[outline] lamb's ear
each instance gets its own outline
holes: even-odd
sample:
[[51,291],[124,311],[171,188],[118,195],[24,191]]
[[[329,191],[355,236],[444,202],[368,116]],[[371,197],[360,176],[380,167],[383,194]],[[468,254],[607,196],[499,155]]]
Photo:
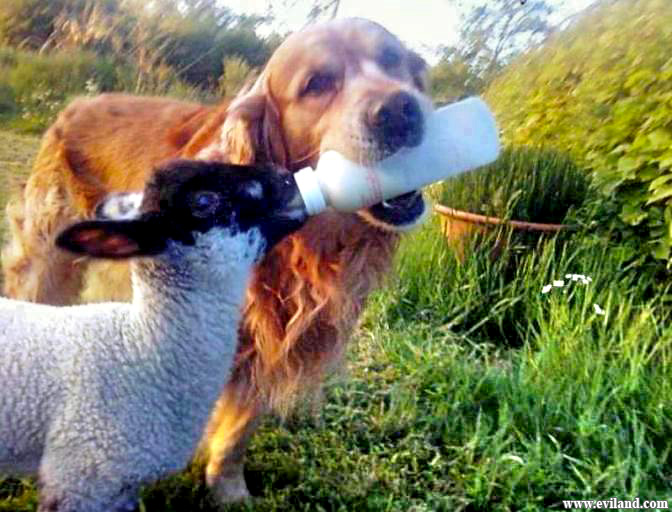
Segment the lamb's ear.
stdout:
[[163,251],[166,246],[166,240],[151,222],[145,219],[136,219],[132,220],[91,220],[80,222],[71,226],[60,233],[56,239],[56,245],[60,248],[76,253],[98,258],[119,259],[141,256],[155,255]]

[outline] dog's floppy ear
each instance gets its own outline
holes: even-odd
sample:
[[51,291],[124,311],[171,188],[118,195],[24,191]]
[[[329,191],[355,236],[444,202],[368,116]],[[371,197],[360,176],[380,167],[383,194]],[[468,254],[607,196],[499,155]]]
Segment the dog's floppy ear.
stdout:
[[414,84],[420,91],[424,93],[428,92],[430,83],[429,76],[429,68],[427,63],[420,55],[413,51],[409,50],[409,67]]
[[280,127],[280,118],[279,113],[267,89],[264,78],[260,77],[257,83],[249,92],[237,98],[230,106],[226,120],[222,129],[222,139],[223,149],[227,161],[236,164],[249,164],[265,162],[272,162],[285,168],[287,161],[286,149]]
[[220,140],[205,149],[199,154],[199,158],[208,159],[211,151],[212,158],[239,165],[246,165],[270,162],[285,167],[287,163],[286,148],[280,126],[280,115],[268,91],[265,78],[261,76],[249,91],[242,94],[233,100],[228,109],[222,126]]

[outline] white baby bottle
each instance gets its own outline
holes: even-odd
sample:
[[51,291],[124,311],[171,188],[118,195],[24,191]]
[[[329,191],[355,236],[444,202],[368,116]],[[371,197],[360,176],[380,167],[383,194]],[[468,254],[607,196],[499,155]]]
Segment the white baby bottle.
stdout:
[[403,148],[393,155],[369,167],[354,163],[335,151],[328,151],[322,154],[315,170],[306,167],[293,175],[309,215],[314,215],[330,207],[340,211],[355,211],[418,189],[433,183],[492,162],[498,157],[500,149],[498,130],[492,113],[482,100],[474,97],[438,109],[427,117],[425,135],[420,145],[412,148]]

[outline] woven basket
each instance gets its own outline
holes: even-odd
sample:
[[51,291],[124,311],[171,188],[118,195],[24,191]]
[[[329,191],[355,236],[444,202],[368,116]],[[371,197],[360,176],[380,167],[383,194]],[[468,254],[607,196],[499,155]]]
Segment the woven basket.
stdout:
[[[542,233],[556,233],[564,230],[573,229],[571,225],[538,223],[513,220],[507,220],[463,211],[437,204],[433,207],[440,218],[443,233],[460,261],[464,261],[466,248],[471,239],[478,234],[484,234],[499,226],[506,226],[518,231],[530,231]],[[501,237],[497,237],[492,253],[495,258],[502,252],[505,241]]]

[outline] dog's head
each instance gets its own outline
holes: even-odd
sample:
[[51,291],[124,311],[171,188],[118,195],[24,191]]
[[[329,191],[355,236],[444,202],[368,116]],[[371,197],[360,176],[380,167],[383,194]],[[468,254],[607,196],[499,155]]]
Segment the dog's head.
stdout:
[[[427,95],[427,69],[423,59],[408,49],[394,36],[378,24],[365,19],[341,19],[311,26],[290,36],[275,52],[255,84],[236,98],[229,107],[219,141],[201,152],[200,158],[222,158],[234,163],[244,164],[267,160],[294,171],[308,165],[314,166],[322,153],[328,150],[336,150],[358,163],[372,164],[404,148],[419,145],[424,135],[425,118],[433,107]],[[426,212],[426,205],[421,193],[411,193],[359,212],[363,217],[374,224],[396,231],[404,230],[417,224]]]

